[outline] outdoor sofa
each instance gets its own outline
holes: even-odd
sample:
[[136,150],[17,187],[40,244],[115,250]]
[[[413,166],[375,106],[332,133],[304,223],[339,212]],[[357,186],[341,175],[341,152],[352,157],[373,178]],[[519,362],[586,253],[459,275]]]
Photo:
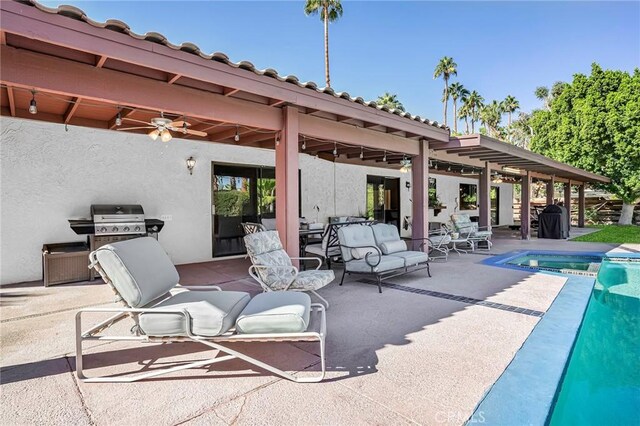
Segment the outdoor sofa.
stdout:
[[354,219],[348,221],[338,222],[333,222],[326,225],[324,233],[322,235],[321,244],[308,245],[305,249],[306,253],[319,257],[326,265],[328,269],[332,269],[332,263],[338,263],[342,262],[342,258],[338,236],[338,230],[343,227],[356,225],[363,226],[370,226],[376,223],[375,221],[362,219],[358,218],[358,220]]
[[344,262],[344,269],[340,284],[342,286],[346,274],[360,274],[373,275],[376,279],[379,292],[382,293],[381,280],[390,278],[419,270],[426,269],[430,278],[429,259],[427,252],[408,250],[406,242],[400,238],[398,230],[395,226],[386,224],[376,224],[371,226],[365,226],[355,225],[343,227],[338,230],[338,235],[342,257]]
[[[76,314],[76,374],[79,379],[88,382],[131,382],[191,368],[206,366],[223,361],[238,358],[295,382],[319,382],[324,378],[325,366],[324,358],[326,329],[325,308],[320,304],[313,304],[307,294],[295,292],[262,293],[251,299],[249,293],[234,291],[223,291],[217,286],[180,287],[178,272],[158,241],[148,236],[103,246],[90,254],[91,264],[114,291],[124,306],[113,308],[84,308]],[[162,342],[190,342],[199,343],[219,351],[211,358],[135,375],[86,378],[83,368],[83,341],[95,341]],[[236,342],[297,342],[302,341],[319,342],[322,372],[313,376],[298,377],[243,353],[237,346],[229,348],[228,344]],[[133,321],[132,335],[121,336],[100,333],[127,317]],[[108,313],[112,316],[82,331],[82,316],[88,313]]]

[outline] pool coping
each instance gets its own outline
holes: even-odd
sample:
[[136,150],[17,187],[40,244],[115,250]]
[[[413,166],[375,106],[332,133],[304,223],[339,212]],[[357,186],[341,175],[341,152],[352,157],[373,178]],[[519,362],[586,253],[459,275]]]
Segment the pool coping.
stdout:
[[[467,424],[482,423],[502,425],[515,423],[541,425],[547,424],[563,376],[585,314],[596,279],[588,276],[570,275],[544,270],[535,272],[566,277],[567,280],[547,311],[534,328],[505,370],[477,405]],[[535,250],[518,250],[483,260],[483,264],[508,269],[531,272],[531,269],[505,263],[516,257],[529,254],[592,256],[611,258],[640,258],[637,253],[574,252]]]

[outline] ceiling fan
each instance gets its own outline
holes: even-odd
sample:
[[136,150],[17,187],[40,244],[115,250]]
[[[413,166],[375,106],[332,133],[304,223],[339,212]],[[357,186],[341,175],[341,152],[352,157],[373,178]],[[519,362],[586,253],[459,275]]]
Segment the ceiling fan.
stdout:
[[173,121],[171,119],[165,118],[162,113],[161,116],[153,118],[148,122],[125,117],[121,119],[141,124],[145,124],[145,126],[122,128],[118,128],[119,131],[125,131],[145,129],[153,129],[147,134],[151,139],[156,140],[159,136],[163,142],[169,142],[172,138],[171,132],[176,132],[203,137],[208,137],[207,133],[201,131],[189,129],[190,123],[183,120]]

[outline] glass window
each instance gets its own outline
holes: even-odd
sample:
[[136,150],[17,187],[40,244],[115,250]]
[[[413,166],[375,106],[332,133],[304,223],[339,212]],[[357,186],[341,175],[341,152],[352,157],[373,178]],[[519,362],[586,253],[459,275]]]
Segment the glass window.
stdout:
[[477,184],[467,184],[461,183],[459,193],[460,191],[460,210],[473,210],[477,209],[477,202],[478,198],[477,193]]
[[431,207],[435,206],[439,206],[441,203],[437,194],[436,185],[436,179],[434,178],[429,178],[428,181],[428,194],[429,198],[428,202]]

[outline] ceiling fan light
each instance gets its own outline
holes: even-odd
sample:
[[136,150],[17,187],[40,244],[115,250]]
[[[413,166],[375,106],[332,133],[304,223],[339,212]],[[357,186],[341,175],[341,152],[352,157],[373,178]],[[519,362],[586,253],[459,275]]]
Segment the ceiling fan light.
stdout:
[[158,136],[160,135],[160,131],[157,129],[156,129],[152,131],[147,135],[153,140],[157,140]]
[[167,129],[163,130],[161,134],[161,138],[162,142],[168,142],[172,139],[172,135],[171,134]]

